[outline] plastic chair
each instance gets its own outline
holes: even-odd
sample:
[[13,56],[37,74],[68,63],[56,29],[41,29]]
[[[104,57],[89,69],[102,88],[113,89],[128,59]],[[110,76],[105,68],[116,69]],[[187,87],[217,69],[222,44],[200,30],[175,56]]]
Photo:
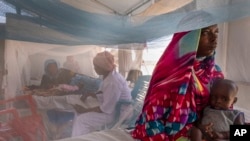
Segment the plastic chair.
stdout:
[[36,104],[31,95],[23,95],[21,96],[17,96],[17,97],[5,100],[1,100],[0,103],[1,106],[4,105],[4,107],[8,107],[10,105],[14,105],[14,102],[25,101],[27,102],[28,106],[29,107],[25,106],[25,107],[29,108],[29,114],[24,116],[17,111],[19,110],[13,107],[11,108],[6,108],[0,111],[0,116],[4,116],[5,120],[1,122],[0,123],[0,139],[3,140],[9,140],[16,137],[22,138],[23,141],[39,141],[37,140],[45,141],[48,139],[47,138],[41,116],[37,113],[36,108]]
[[[132,97],[132,101],[128,101],[124,100],[118,101],[117,106],[116,104],[115,118],[113,122],[109,125],[106,127],[111,128],[121,126],[121,124],[128,126],[128,127],[133,126],[133,125],[135,122],[139,112],[140,112],[142,107],[143,103],[148,87],[149,82],[151,78],[151,75],[141,75],[143,76],[139,76],[136,82],[132,91],[131,92]],[[129,109],[124,111],[124,105],[126,109],[127,108],[131,108]],[[121,113],[123,112],[128,112],[126,113]],[[129,107],[130,106],[132,107]]]
[[143,87],[145,83],[149,83],[150,80],[152,76],[150,75],[141,75],[143,76],[139,76],[136,82],[132,91],[131,92],[132,99],[135,100],[140,91]]

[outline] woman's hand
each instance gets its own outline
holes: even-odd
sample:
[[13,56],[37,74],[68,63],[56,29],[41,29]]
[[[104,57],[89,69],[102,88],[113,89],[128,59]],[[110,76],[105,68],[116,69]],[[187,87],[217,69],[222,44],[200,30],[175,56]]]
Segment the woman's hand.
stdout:
[[85,94],[80,97],[80,99],[83,103],[89,96],[95,97],[93,98],[96,98],[96,94],[90,93],[86,94]]
[[87,109],[77,104],[76,105],[72,105],[76,111],[76,112],[81,114],[82,113],[83,113],[87,112]]
[[80,99],[83,103],[87,98],[88,96],[89,98],[90,94],[85,94],[81,96]]
[[99,106],[91,108],[85,108],[77,104],[76,105],[72,105],[76,111],[76,112],[80,114],[88,112],[95,112],[102,113],[102,111]]

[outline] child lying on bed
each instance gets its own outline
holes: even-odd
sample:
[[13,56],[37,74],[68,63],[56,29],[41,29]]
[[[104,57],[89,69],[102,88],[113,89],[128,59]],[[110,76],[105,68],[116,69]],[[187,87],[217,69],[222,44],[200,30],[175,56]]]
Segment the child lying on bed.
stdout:
[[210,98],[210,106],[206,107],[203,112],[203,116],[197,126],[192,128],[191,131],[191,141],[202,141],[202,139],[208,140],[217,140],[215,141],[222,140],[229,140],[229,131],[230,125],[237,124],[237,125],[241,125],[245,124],[244,115],[245,114],[237,110],[234,110],[231,108],[234,103],[236,103],[237,99],[236,95],[238,91],[238,87],[233,81],[225,79],[221,79],[221,80],[216,81],[213,85],[211,89]]

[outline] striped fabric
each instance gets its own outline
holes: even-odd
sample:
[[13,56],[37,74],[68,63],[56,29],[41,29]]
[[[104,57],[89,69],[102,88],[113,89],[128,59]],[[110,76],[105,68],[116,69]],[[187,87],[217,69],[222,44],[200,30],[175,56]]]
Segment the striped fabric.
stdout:
[[215,65],[214,60],[214,56],[196,59],[196,50],[198,46],[200,34],[200,30],[194,30],[196,31],[184,32],[175,34],[171,42],[156,65],[143,106],[142,112],[137,121],[135,129],[132,133],[132,136],[137,139],[144,141],[171,141],[182,140],[189,135],[187,135],[188,130],[192,127],[192,123],[199,117],[202,109],[207,105],[209,97],[209,87],[211,82],[216,78],[223,77],[222,73]]

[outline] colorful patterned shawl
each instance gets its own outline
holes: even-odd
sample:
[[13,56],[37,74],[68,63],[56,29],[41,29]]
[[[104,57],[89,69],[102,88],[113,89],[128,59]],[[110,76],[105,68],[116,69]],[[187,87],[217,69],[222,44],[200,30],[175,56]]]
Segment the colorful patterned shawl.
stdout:
[[135,129],[132,133],[132,136],[143,141],[175,141],[182,136],[187,137],[187,131],[192,127],[192,123],[199,117],[202,110],[207,104],[209,99],[209,89],[210,84],[214,79],[223,77],[221,72],[214,62],[214,56],[212,56],[196,59],[196,51],[199,43],[199,39],[201,30],[195,30],[195,31],[176,33],[171,42],[156,65],[149,87],[144,103],[142,112],[137,121]]

